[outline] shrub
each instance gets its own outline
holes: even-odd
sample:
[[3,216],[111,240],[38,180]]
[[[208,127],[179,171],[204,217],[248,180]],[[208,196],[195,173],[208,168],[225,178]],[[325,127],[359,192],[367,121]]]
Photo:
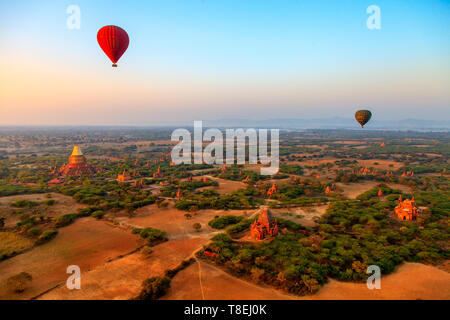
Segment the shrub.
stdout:
[[28,230],[27,233],[30,236],[37,236],[41,234],[42,232],[42,230],[38,228],[32,228]]
[[192,258],[188,260],[183,260],[181,264],[177,267],[173,269],[166,270],[165,275],[167,277],[172,279],[177,273],[186,268],[195,262],[195,260],[196,259]]
[[20,208],[29,208],[37,206],[38,204],[37,202],[26,200],[18,200],[10,204],[10,206]]
[[136,299],[143,300],[154,300],[159,298],[165,294],[170,287],[170,282],[171,282],[170,278],[166,277],[153,277],[143,281],[141,291]]
[[226,232],[229,234],[235,234],[243,231],[249,228],[252,222],[252,220],[248,219],[243,219],[243,220],[236,224],[230,226],[226,228]]
[[48,230],[46,231],[45,231],[39,236],[37,244],[42,244],[49,241],[57,235],[58,231],[56,230]]
[[78,215],[82,217],[90,216],[93,212],[100,210],[102,210],[98,207],[96,207],[90,206],[92,207],[82,208],[78,209]]
[[0,197],[7,196],[23,194],[42,193],[46,192],[46,189],[39,187],[33,187],[21,185],[12,185],[1,183],[0,184]]
[[302,225],[286,219],[278,218],[277,219],[278,225],[280,229],[283,228],[285,228],[296,231],[297,231],[305,228]]
[[141,234],[139,233],[143,230],[140,228],[133,228],[132,233],[133,234]]
[[160,204],[160,208],[167,208],[169,204],[168,202],[163,202]]
[[192,201],[180,200],[175,204],[175,208],[179,210],[190,210],[191,207],[196,206],[196,202]]
[[47,206],[51,206],[55,204],[56,204],[57,201],[53,199],[48,199],[50,200],[45,200],[44,199],[43,204]]
[[284,173],[298,175],[303,175],[303,169],[301,166],[297,165],[292,165],[282,164],[281,163],[279,172]]
[[148,246],[144,246],[140,251],[141,254],[146,258],[147,258],[153,253],[153,249],[152,248]]
[[16,293],[20,293],[24,291],[32,281],[32,276],[26,272],[22,272],[18,274],[11,277],[7,279],[7,286],[10,291]]
[[143,229],[137,228],[133,229],[132,232],[134,234],[138,234],[143,238],[147,240],[148,242],[165,241],[167,240],[166,236],[166,232],[156,229],[148,227],[148,228]]
[[218,229],[222,229],[229,225],[235,224],[239,222],[244,218],[240,216],[236,216],[226,215],[227,216],[218,217],[211,220],[208,224],[213,228]]
[[73,213],[74,214],[67,214],[59,216],[55,218],[55,226],[58,227],[63,227],[69,225],[74,222],[78,215]]
[[90,215],[93,217],[97,219],[101,219],[104,216],[105,212],[101,210],[98,210],[94,212]]

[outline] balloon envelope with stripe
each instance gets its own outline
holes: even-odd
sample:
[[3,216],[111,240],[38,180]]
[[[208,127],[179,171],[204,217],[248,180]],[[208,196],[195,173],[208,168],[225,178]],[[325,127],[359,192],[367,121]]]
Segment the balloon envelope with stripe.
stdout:
[[101,48],[104,52],[110,59],[113,63],[112,67],[117,67],[117,63],[121,57],[127,49],[129,45],[129,36],[125,30],[117,26],[109,25],[110,26],[105,26],[100,29],[97,34],[97,40]]
[[363,128],[365,124],[369,122],[372,116],[372,115],[371,111],[367,110],[358,110],[355,114],[355,118],[360,124],[362,128]]

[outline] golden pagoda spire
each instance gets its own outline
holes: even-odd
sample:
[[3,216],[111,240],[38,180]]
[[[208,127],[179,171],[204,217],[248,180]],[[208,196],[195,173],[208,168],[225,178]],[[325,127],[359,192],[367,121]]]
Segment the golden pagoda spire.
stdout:
[[73,149],[72,156],[81,156],[84,154],[80,151],[82,150],[79,148],[80,147],[75,145]]

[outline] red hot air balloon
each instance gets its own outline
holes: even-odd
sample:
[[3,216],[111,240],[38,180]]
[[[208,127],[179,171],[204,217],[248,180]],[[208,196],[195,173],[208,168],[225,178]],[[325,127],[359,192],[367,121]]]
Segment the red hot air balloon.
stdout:
[[112,67],[117,67],[117,62],[127,49],[129,44],[129,37],[126,31],[119,27],[110,25],[111,26],[105,26],[100,29],[97,34],[97,39],[99,44],[101,48],[104,52],[110,59],[113,63]]

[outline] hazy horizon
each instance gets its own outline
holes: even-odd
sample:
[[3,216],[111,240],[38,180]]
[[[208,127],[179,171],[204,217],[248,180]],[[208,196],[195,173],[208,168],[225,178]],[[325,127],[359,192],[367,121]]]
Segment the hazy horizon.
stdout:
[[[361,130],[359,126],[353,118],[324,118],[302,119],[262,119],[264,120],[237,119],[225,118],[216,120],[202,120],[203,126],[205,128],[275,128],[283,130],[336,130],[356,130],[357,132]],[[92,125],[83,124],[61,125],[0,125],[0,131],[5,130],[52,130],[78,129],[82,130],[99,129],[146,129],[152,129],[189,128],[193,127],[194,121],[177,121],[179,122],[140,125],[138,124],[125,124],[121,125],[115,124]],[[365,126],[364,130],[410,131],[441,131],[446,132],[450,130],[450,120],[444,120],[403,119],[391,120],[385,120],[375,119]]]
[[[374,113],[373,120],[385,121],[402,119],[449,120],[450,92],[450,3],[446,1],[338,1],[250,1],[199,0],[182,2],[154,1],[130,1],[111,4],[107,1],[48,1],[0,2],[0,28],[7,31],[0,34],[0,63],[1,73],[0,100],[1,110],[0,125],[65,126],[116,125],[149,126],[187,123],[195,120],[250,119],[254,120],[285,119],[351,118],[358,108],[368,108]],[[98,46],[95,35],[101,27],[108,24],[120,25],[130,34],[130,46],[115,69]],[[381,14],[381,30],[368,30],[366,8],[372,4],[379,6]],[[67,29],[67,6],[77,4],[81,12],[81,29]]]

